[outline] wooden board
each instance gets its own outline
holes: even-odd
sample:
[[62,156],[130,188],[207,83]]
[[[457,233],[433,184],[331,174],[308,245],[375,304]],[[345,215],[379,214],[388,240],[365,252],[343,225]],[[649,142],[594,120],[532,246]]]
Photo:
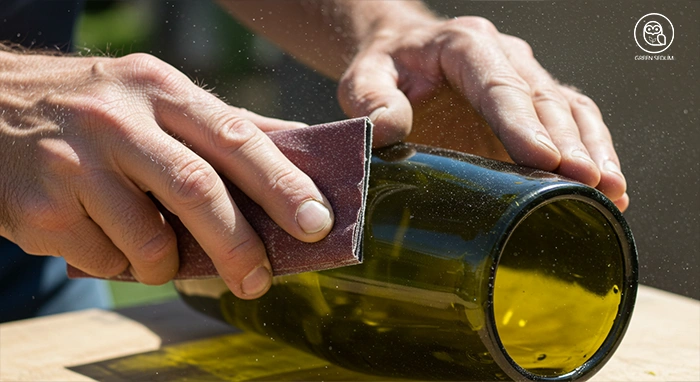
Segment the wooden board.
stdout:
[[14,322],[0,325],[0,381],[90,381],[90,379],[66,369],[65,366],[87,363],[141,352],[158,349],[161,343],[161,339],[144,325],[113,312],[93,309],[82,311]]
[[614,356],[597,375],[591,381],[700,381],[700,301],[691,299],[641,285],[634,314],[626,335]]
[[[180,303],[181,315],[171,309],[166,311],[151,307],[140,307],[141,314],[120,314],[113,312],[97,310],[89,310],[9,323],[0,325],[0,381],[90,381],[87,377],[64,368],[158,349],[164,343],[172,342],[171,338],[182,337],[182,331],[189,330],[196,337],[204,338],[209,334],[199,326],[212,325],[205,320],[197,320]],[[700,381],[700,302],[647,287],[640,287],[637,307],[626,336],[613,358],[592,380],[597,381]]]

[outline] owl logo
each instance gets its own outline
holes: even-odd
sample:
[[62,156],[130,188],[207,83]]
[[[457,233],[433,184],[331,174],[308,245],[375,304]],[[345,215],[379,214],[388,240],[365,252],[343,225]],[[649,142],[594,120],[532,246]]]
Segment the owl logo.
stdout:
[[644,25],[643,30],[643,35],[644,39],[649,45],[654,46],[666,46],[666,37],[663,33],[663,28],[661,24],[657,21],[649,21]]
[[675,34],[674,27],[670,20],[664,15],[657,13],[650,13],[641,17],[634,26],[634,39],[640,49],[647,53],[656,54],[660,53],[668,49],[673,43]]

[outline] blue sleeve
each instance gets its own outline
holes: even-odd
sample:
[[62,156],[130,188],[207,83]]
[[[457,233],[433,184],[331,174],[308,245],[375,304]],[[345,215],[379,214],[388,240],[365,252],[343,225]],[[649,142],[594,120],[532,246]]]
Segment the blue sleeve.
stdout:
[[109,309],[111,305],[111,296],[108,285],[104,280],[86,279],[69,280],[66,275],[66,263],[62,258],[26,255],[18,246],[0,237],[0,322],[8,321],[89,308],[100,308]]

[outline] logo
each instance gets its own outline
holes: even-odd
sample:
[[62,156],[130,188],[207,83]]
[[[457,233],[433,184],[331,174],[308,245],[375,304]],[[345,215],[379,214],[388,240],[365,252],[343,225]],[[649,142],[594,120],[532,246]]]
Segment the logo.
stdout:
[[658,13],[650,13],[640,18],[637,22],[634,29],[634,37],[639,48],[648,53],[657,54],[662,52],[669,48],[673,41],[674,35],[674,30],[673,25],[670,20],[663,15]]

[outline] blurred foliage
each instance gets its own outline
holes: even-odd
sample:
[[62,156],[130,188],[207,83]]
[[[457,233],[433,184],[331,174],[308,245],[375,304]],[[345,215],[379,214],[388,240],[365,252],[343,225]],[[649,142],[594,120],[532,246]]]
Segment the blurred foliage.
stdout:
[[130,306],[156,303],[163,302],[177,298],[177,294],[173,285],[171,282],[160,286],[148,286],[140,283],[124,282],[109,282],[114,304],[114,308],[122,308]]
[[[189,67],[186,63],[188,57],[202,52],[195,46],[190,46],[196,41],[191,41],[193,35],[206,36],[206,41],[197,41],[215,53],[214,57],[208,57],[206,73],[217,76],[226,75],[246,75],[258,69],[257,61],[250,58],[255,56],[254,52],[253,34],[232,19],[226,12],[210,1],[190,2],[153,0],[149,1],[114,1],[92,0],[86,2],[83,14],[79,18],[74,39],[76,51],[86,54],[106,54],[112,56],[121,56],[137,52],[145,52],[161,58],[189,74],[202,72],[202,68]],[[191,10],[194,5],[199,11],[193,15]],[[182,56],[174,56],[177,52]]]
[[84,55],[108,55],[117,57],[137,52],[149,53],[167,62],[190,77],[194,82],[211,90],[227,103],[260,112],[267,115],[280,117],[280,87],[272,78],[276,74],[274,66],[279,64],[283,54],[269,43],[255,36],[237,22],[213,1],[126,0],[114,1],[88,0],[76,27],[74,42],[77,52]]
[[132,2],[88,1],[85,10],[78,21],[74,42],[77,51],[84,53],[105,54],[119,56],[133,52],[148,51],[150,47],[149,39],[152,32],[152,23],[150,23],[150,15],[140,11],[139,5]]

